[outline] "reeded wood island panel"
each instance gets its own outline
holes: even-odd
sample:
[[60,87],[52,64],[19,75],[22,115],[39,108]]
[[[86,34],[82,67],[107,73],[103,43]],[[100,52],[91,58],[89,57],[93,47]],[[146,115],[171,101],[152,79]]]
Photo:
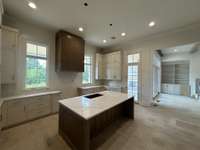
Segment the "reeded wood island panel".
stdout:
[[87,150],[91,149],[92,145],[92,140],[97,136],[109,125],[120,118],[124,117],[134,119],[134,101],[133,97],[128,97],[128,95],[123,93],[105,91],[103,92],[97,93],[102,96],[94,95],[99,97],[93,98],[87,98],[83,96],[68,99],[60,101],[59,118],[59,133],[63,138],[73,149],[80,150]]

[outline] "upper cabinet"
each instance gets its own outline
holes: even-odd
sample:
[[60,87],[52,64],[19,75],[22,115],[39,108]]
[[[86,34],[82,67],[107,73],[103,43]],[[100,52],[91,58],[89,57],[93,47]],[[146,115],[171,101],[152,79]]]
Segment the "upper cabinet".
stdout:
[[71,71],[80,72],[84,72],[84,50],[85,44],[84,40],[80,37],[72,34],[65,31],[59,31],[56,35],[56,71]]
[[2,84],[11,84],[15,83],[16,79],[16,53],[18,46],[18,31],[15,29],[8,27],[3,26],[2,31],[2,66]]
[[101,79],[110,80],[121,80],[121,52],[119,51],[115,52],[114,52],[102,55],[103,54],[97,54],[96,57],[96,78],[97,80]]
[[104,79],[104,73],[103,69],[104,71],[103,66],[103,54],[97,53],[96,56],[96,68],[95,79],[98,80]]

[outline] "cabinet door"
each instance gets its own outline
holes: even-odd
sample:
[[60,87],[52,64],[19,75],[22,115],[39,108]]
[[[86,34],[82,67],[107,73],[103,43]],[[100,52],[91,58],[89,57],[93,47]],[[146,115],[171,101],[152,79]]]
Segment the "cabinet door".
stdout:
[[121,80],[121,53],[119,52],[114,52],[112,53],[106,54],[104,58],[105,59],[104,63],[105,61],[105,79],[110,80]]
[[120,52],[114,52],[112,55],[112,80],[121,80],[121,57]]
[[7,29],[3,29],[2,34],[2,57],[2,83],[5,84],[11,83],[15,83],[16,67],[16,58],[17,40],[17,32],[11,31]]
[[22,100],[15,100],[7,102],[7,108],[6,123],[7,126],[12,125],[23,122],[23,120],[24,122],[26,118],[25,107],[25,102]]
[[103,55],[101,54],[96,54],[96,76],[95,74],[96,80],[99,80],[104,78],[103,73]]
[[62,99],[60,94],[54,94],[56,95],[51,95],[52,107],[52,113],[57,113],[59,110],[59,100],[61,100]]
[[40,96],[29,98],[27,99],[26,106],[26,110],[27,120],[33,119],[36,118],[47,115],[51,113],[51,105],[50,96],[48,95],[44,95],[46,96]]
[[83,39],[82,38],[67,32],[63,31],[59,31],[56,35],[56,70],[59,71],[71,71],[80,72],[84,72],[84,47],[85,43]]

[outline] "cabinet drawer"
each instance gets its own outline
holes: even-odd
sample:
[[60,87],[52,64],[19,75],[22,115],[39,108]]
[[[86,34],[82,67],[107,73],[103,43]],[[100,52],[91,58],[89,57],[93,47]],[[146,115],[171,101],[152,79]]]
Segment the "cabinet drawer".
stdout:
[[32,108],[44,105],[50,105],[50,97],[48,96],[40,96],[42,97],[37,97],[29,98],[26,103],[26,105],[27,109],[31,108],[34,107]]
[[28,120],[33,119],[44,116],[50,114],[51,110],[50,107],[40,107],[42,108],[34,109],[27,111],[27,118]]
[[10,108],[17,107],[23,105],[24,105],[24,100],[11,100],[13,101],[8,101],[7,104],[8,110]]
[[47,101],[49,102],[43,103],[37,103],[30,105],[26,105],[26,111],[30,111],[44,108],[49,107],[50,109],[51,106],[49,100]]

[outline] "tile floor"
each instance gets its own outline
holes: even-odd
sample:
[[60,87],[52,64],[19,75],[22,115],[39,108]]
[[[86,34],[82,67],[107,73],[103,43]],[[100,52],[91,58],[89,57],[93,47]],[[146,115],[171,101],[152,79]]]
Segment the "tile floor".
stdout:
[[[200,150],[200,101],[196,101],[187,97],[165,95],[163,94],[160,98],[159,106],[153,107],[143,107],[136,104],[135,111],[135,121],[128,120],[124,120],[116,122],[115,124],[109,127],[96,139],[95,143],[99,150]],[[70,150],[70,148],[59,136],[57,132],[58,128],[57,124],[58,120],[58,116],[56,115],[51,116],[34,121],[3,131],[0,136],[0,150]]]

